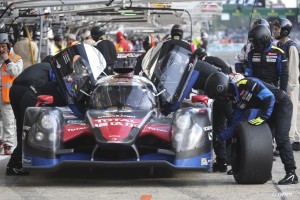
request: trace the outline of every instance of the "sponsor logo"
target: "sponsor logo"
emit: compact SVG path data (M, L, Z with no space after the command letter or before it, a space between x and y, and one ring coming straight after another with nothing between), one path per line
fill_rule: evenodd
M273 55L277 57L277 53L274 53L270 52L266 55Z
M89 128L90 127L86 126L85 127L73 128L69 128L65 130L71 132L74 131L85 130Z
M218 92L222 92L224 89L225 88L221 85L219 85L218 84L217 89Z
M201 158L201 165L208 165L208 162L206 158Z

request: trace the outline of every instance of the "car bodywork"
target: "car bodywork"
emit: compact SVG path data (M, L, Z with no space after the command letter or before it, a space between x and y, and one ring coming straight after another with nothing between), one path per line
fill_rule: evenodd
M117 74L101 78L101 73L104 69L105 63L101 54L93 52L94 48L81 44L75 46L70 47L54 57L52 61L52 67L60 85L69 107L31 107L26 110L24 121L23 142L23 167L28 170L33 169L58 169L62 167L80 165L110 167L168 167L176 169L211 169L212 155L212 142L211 109L202 103L208 101L206 97L200 96L187 107L180 108L166 117L160 113L162 105L159 98L164 98L163 102L176 103L183 98L184 88L189 80L192 70L189 62L190 52L184 51L179 47L173 47L163 51L168 53L169 57L160 55L163 43L154 49L158 55L149 57L154 69L155 78L165 81L152 81L147 78L130 74ZM181 73L177 73L180 81L176 88L172 87L175 75L171 69L179 66L173 65L176 59L180 60ZM79 84L76 80L82 80L82 73L89 77L88 86ZM77 60L81 60L80 65L84 70L79 73L76 64ZM74 111L73 106L77 107L84 103L84 107ZM80 92L87 95L83 98Z

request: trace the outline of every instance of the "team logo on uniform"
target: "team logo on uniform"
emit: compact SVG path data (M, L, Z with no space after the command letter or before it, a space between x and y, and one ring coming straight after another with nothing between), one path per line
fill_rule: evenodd
M217 89L218 92L222 92L224 89L225 88L221 85L219 85L218 84Z

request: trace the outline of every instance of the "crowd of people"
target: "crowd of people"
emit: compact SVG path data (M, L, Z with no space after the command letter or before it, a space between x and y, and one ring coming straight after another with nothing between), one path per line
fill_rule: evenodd
M178 45L193 53L192 58L195 64L195 70L199 71L200 75L193 88L215 100L213 104L213 139L216 161L213 165L213 172L226 172L231 175L233 172L227 169L227 165L230 165L230 154L227 150L235 126L244 119L245 111L255 108L256 113L253 118L248 120L251 125L256 126L266 122L271 128L276 145L277 153L283 162L286 175L277 184L298 184L298 178L295 172L296 166L292 151L300 151L300 137L297 128L297 110L299 90L299 53L295 43L289 37L292 27L291 22L284 18L279 18L270 24L264 19L257 19L248 33L248 42L237 57L236 70L239 74L233 73L232 69L220 58L207 55L205 43L202 48L195 49L191 42L182 40L184 32L180 24L174 25L170 32L171 37L165 41L164 45ZM3 129L0 143L6 155L12 154L14 131L14 118L17 118L17 147L13 153L7 168L7 175L23 175L28 174L22 171L21 156L22 121L26 107L34 105L37 93L30 86L35 85L31 79L44 80L36 85L47 85L50 79L46 78L50 68L49 63L35 65L37 61L37 46L31 40L30 30L26 29L24 33L24 38L18 42L12 47L7 33L0 33L1 73L1 95L0 106L3 123ZM158 38L153 35L146 36L142 43L129 42L123 32L116 32L116 43L107 38L105 30L99 27L95 27L90 30L83 31L80 39L74 34L68 34L65 41L62 35L55 35L52 49L49 55L55 55L68 47L81 42L92 45L100 51L107 63L105 74L113 74L112 70L117 58L117 52L140 51L142 45L145 53L138 58L134 74L139 75L143 74L142 61L146 52L160 42ZM17 90L26 91L27 98L32 100L20 105L20 101L23 97L15 97L21 93ZM30 69L41 67L40 73L29 72ZM278 41L276 47L271 32L273 32L274 39ZM205 40L205 34L201 35ZM10 88L13 92L9 93Z

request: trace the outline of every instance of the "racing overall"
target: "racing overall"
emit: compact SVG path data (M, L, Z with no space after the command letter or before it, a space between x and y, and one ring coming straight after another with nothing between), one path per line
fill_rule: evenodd
M260 117L262 119L274 125L275 130L274 134L282 162L283 162L285 170L288 173L295 170L296 168L291 145L289 141L289 132L291 123L292 111L293 107L290 98L282 91L275 87L270 84L263 82L258 79L254 78L244 78L235 84L231 82L229 94L232 94L234 98L233 102L234 110L225 130L219 135L219 139L222 141L226 140L232 137L234 127L240 122L245 120L245 112L250 109L260 109L260 112L254 118Z
M248 57L248 64L245 72L245 76L248 76L258 78L263 81L273 85L277 87L280 81L280 89L286 92L288 81L288 70L286 57L284 53L281 49L270 44L263 52L253 49L249 52Z

